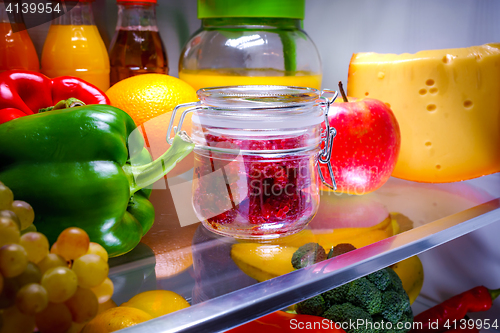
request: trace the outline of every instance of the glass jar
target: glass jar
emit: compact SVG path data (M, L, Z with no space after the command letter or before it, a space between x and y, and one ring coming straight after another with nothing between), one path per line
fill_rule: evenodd
M237 85L254 85L259 84L310 87L319 89L321 85L322 69L320 57L316 46L302 28L302 23L305 13L305 0L256 0L250 1L228 0L198 0L198 16L202 21L202 26L185 45L179 61L179 78L191 84L196 90L206 87Z
M274 238L295 233L303 229L315 215L319 204L318 170L320 163L328 163L330 147L336 131L325 122L330 102L317 89L279 86L236 86L202 89L197 92L200 102L180 105L173 112L168 132L172 130L175 114L180 107L192 106L181 115L176 131L182 127L182 122L187 112L194 112L192 119L192 138L195 144L195 158L192 203L197 216L206 228L218 234L240 238ZM325 140L326 144L322 151L321 146Z

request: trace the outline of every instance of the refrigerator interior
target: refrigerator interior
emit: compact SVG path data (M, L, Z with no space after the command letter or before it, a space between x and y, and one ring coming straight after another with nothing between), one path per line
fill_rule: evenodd
M422 50L465 47L500 41L500 21L497 16L500 11L500 0L352 0L348 1L330 0L307 0L304 28L315 43L321 55L323 66L323 88L335 89L339 80L346 81L349 61L353 53L371 51L381 53L412 53ZM414 308L417 313L427 305L439 302L449 297L478 285L484 285L490 288L500 288L500 245L497 238L500 233L500 221L423 253L419 255L425 267L425 278L423 290ZM167 49L171 75L177 76L177 64L183 45L200 25L196 11L196 0L159 0L157 10L159 30ZM107 42L113 34L116 22L116 2L112 0L96 0L96 21L104 34L103 39ZM49 24L44 24L29 31L39 54L42 48ZM500 302L496 301L489 312L470 314L471 318L500 319ZM499 196L500 189L483 185L495 198Z

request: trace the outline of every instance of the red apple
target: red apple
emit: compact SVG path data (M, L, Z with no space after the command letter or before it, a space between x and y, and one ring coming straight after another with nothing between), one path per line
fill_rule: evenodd
M401 136L398 123L393 113L388 106L379 100L368 98L356 99L348 96L348 102L343 102L340 96L336 102L331 104L328 117L330 126L332 126L337 130L337 134L333 141L332 149L331 164L336 182L338 192L354 194L364 194L374 191L383 185L389 178L395 166L400 149ZM330 182L329 170L326 164L320 164L326 180ZM322 190L329 189L323 185Z

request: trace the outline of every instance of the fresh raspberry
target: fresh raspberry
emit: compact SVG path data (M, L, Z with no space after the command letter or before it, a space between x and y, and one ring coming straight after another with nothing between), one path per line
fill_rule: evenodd
M310 156L306 155L284 157L278 161L260 156L243 155L243 162L231 161L224 163L224 156L214 156L222 153L216 153L210 158L199 158L198 165L195 170L195 175L198 179L199 186L195 192L195 205L213 226L232 223L238 215L253 225L262 225L268 223L294 223L303 216L311 214L313 209L313 201L307 187L311 186L311 178L315 176L315 171L310 170ZM302 147L307 143L310 135L303 135L291 138L263 140L241 140L223 136L208 134L205 137L208 145L224 148L247 150L284 150ZM223 168L228 186L235 188L242 181L246 178L247 186L247 196L243 198L237 198L233 195L232 209L214 216L213 212L221 206L223 201L227 206L227 197L222 200L216 199L223 193L228 193L226 189L220 188L220 184L211 184L204 176L220 163L224 164ZM263 233L256 228L255 234Z

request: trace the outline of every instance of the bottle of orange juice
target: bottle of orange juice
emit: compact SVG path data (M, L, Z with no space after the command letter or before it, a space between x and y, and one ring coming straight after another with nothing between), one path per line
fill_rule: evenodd
M110 67L108 54L104 43L95 24L90 1L81 0L75 4L68 1L62 1L61 4L70 10L53 20L43 47L41 65L43 73L51 78L65 75L78 77L93 84L105 92L109 87L109 79Z
M196 89L207 87L235 85L282 85L321 88L322 68L320 57L316 46L302 28L302 21L305 15L305 0L254 0L250 1L234 0L198 0L198 17L202 22L202 26L188 42L181 53L179 64L179 78L189 83Z
M0 72L12 69L22 69L35 71L39 72L39 60L35 49L31 39L26 29L22 16L18 15L14 15L15 22L11 23L7 14L4 2L0 1Z

